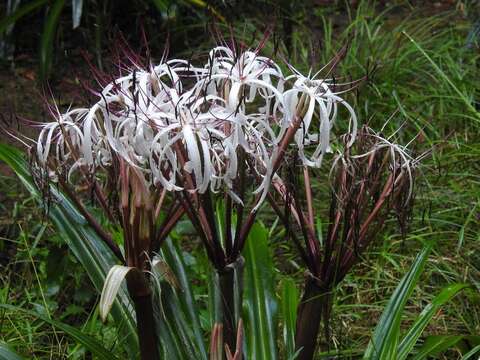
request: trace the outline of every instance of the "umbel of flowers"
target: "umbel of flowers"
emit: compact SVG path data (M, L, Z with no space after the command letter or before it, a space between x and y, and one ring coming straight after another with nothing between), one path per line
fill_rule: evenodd
M71 197L95 230L117 256L123 267L115 267L109 279L117 273L126 278L130 296L135 306L142 359L158 358L152 311L151 293L148 274L151 259L178 220L185 214L196 229L217 272L223 308L223 338L229 348L234 349L239 309L235 309L233 284L235 275L242 267L241 253L258 211L265 199L276 209L275 199L271 192L283 194L286 200L288 192L280 175L287 154L294 154L301 174L307 168L319 168L325 155L332 151L333 132L336 119L342 114L341 122L347 133L336 146L351 149L357 135L357 120L353 109L335 90L333 80L303 75L288 65L287 75L273 59L259 55L259 49L240 51L220 45L209 52L204 65L181 59L164 60L158 65L147 68L134 64L129 66L125 74L108 82L98 93L97 102L89 107L71 109L62 114L57 111L54 120L43 125L36 146L36 160L41 174L55 182ZM89 212L74 187L80 185L88 187L108 219L123 229L123 244L119 247ZM307 251L300 250L310 269L317 277L315 257L321 253L307 247ZM291 207L298 223L304 226L303 211L293 203ZM219 201L222 205L223 226L217 222Z

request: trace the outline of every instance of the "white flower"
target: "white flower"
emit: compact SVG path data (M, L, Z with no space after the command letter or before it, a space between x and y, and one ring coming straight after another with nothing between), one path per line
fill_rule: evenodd
M296 116L300 116L302 119L301 125L295 135L295 141L299 151L299 155L304 165L311 167L320 167L325 153L330 152L331 131L338 114L338 104L344 105L350 115L349 124L349 128L350 138L348 146L352 145L356 137L357 129L357 117L352 107L336 93L331 90L332 84L331 79L315 79L315 77L306 77L300 74L298 71L291 67L294 73L286 78L286 81L293 81L293 86L288 90L284 92L284 100L286 107L286 112L290 121L294 121ZM305 146L316 145L315 149L309 157L305 153ZM315 119L315 107L318 112L317 119Z
M258 208L268 192L273 174L273 160L279 156L279 143L299 115L303 121L292 139L304 165L318 167L330 146L330 132L336 117L338 104L344 105L350 114L350 144L355 138L357 123L354 111L337 93L333 92L329 81L304 77L291 67L295 74L285 77L280 68L271 58L260 56L255 51L245 51L238 54L226 47L217 47L210 51L207 63L198 67L185 60L175 59L160 64L148 70L135 68L128 74L113 81L102 89L98 101L89 108L70 110L55 121L44 125L37 143L38 162L46 166L50 157L69 170L69 175L78 169L94 173L100 169L115 167L115 158L121 158L152 187L163 187L166 191L215 192L225 191L235 202L242 202L234 187L240 168L245 169L257 184L254 192L259 198L253 210ZM242 160L246 166L239 167Z

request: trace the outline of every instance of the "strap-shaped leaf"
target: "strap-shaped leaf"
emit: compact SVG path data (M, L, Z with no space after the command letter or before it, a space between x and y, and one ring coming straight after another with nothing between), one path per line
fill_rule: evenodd
M401 317L406 303L414 289L422 272L430 251L431 247L427 246L417 256L407 274L403 277L386 306L376 327L373 335L364 355L364 359L373 360L389 360L396 359L399 338Z
M36 0L34 1L30 1L26 4L19 8L14 12L10 15L5 17L0 20L0 34L4 32L8 27L9 25L13 24L24 16L31 14L35 10L43 5L49 1L47 0Z
M431 336L426 339L423 345L418 352L411 360L420 360L427 359L427 357L436 355L451 348L465 337L461 335L441 335L439 336Z
M275 271L268 243L268 232L262 225L257 223L253 226L247 241L245 251L246 270L245 273L245 299L248 316L248 324L246 324L246 329L247 353L246 358L251 359L277 359L276 334L276 326L275 319L277 311L277 301L274 290L274 279Z
M140 271L134 267L130 267L119 265L114 265L110 270L107 275L101 295L99 305L99 315L104 323L116 298L119 291L120 287L124 280L131 271Z
M6 344L0 343L0 360L22 360L24 359L15 352L8 346Z
M53 43L59 18L60 15L64 6L64 0L56 0L53 4L48 13L47 19L45 20L44 27L41 39L40 52L40 75L43 80L47 78L50 70L51 60L53 48Z
M419 338L428 324L436 313L437 313L441 306L451 299L462 290L470 285L464 284L453 284L444 288L420 314L415 322L410 328L400 344L399 347L397 356L398 360L403 360L407 358Z
M295 336L296 322L297 308L299 301L299 293L297 288L293 279L289 278L285 278L282 282L281 310L283 321L283 336L286 352L286 357L291 360L295 354Z
M72 0L72 17L73 29L77 28L80 24L81 19L83 10L83 0Z
M466 360L473 359L473 356L478 355L480 355L480 345L477 345L467 353L466 354L462 356L461 360Z
M464 355L467 359L474 355L480 353L480 336L476 335L433 335L427 337L417 353L411 357L411 360L421 360L433 358L438 358L438 355L445 351L455 347L459 350L463 351L471 346L475 346L471 351Z
M155 262L154 273L157 276L164 279L158 286L159 294L161 298L161 311L157 313L158 319L157 318L158 332L160 337L162 349L165 358L186 359L194 358L208 360L207 347L200 325L200 310L198 303L195 299L194 294L182 254L180 249L169 239L167 239L161 250L164 265L168 267L168 276L165 272L165 267L159 270L157 261Z

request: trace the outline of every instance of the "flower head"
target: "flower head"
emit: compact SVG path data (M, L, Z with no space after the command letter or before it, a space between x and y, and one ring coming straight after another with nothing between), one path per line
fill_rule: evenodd
M319 167L325 153L330 150L331 130L336 117L338 104L344 105L350 115L350 145L356 134L356 117L352 108L334 91L329 80L306 77L291 67L292 74L285 77L279 65L269 58L249 50L239 53L227 47L219 46L210 51L207 63L202 66L194 66L189 61L178 59L169 60L147 70L136 66L127 74L108 83L99 94L98 101L90 107L71 110L57 117L56 121L44 125L37 143L38 161L45 166L52 156L55 162L69 169L69 176L78 169L94 174L102 169L113 169L120 158L142 176L151 188L161 187L167 191L198 193L225 191L235 202L243 204L235 179L239 177L239 171L246 171L257 185L253 193L259 195L253 209L257 209L266 196L277 163L286 149L294 144L304 165ZM294 127L293 138L288 132Z

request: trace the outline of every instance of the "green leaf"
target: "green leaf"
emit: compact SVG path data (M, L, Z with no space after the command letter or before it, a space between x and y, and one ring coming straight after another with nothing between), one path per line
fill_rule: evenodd
M433 356L449 349L456 345L460 341L465 337L461 335L444 335L440 336L428 336L423 345L419 350L417 354L411 360L420 360L425 359L429 356Z
M295 354L295 337L296 323L297 309L299 301L299 292L293 279L289 278L285 278L282 282L281 301L281 309L283 321L283 336L286 352L286 358L291 359Z
M192 290L185 265L185 257L176 245L168 237L161 249L160 256L153 259L152 264L152 279L155 283L155 312L157 331L160 341L162 358L185 359L208 359L207 348L203 332L200 326L200 316L201 312Z
M31 316L38 318L47 323L61 330L82 345L87 349L97 358L103 360L112 360L119 359L113 355L111 351L106 349L102 344L92 337L83 333L75 328L69 325L62 322L51 319L47 316L28 310L18 307L10 305L4 304L0 304L0 307L8 310L22 312Z
M51 205L48 212L49 217L72 252L82 265L99 294L101 293L107 274L111 267L117 263L117 259L111 251L88 225L82 215L78 212L73 204L52 185L50 189L55 200ZM125 290L121 289L111 311L120 335L120 339L131 356L135 359L138 349L138 345L136 335L136 326L129 297ZM0 160L10 166L30 193L38 200L39 205L43 205L43 200L30 174L28 165L19 150L8 145L0 143Z
M196 358L208 359L205 341L200 324L200 312L198 308L198 304L195 299L192 287L186 271L184 259L178 246L169 239L165 244L163 253L170 267L175 274L179 285L179 289L176 289L179 300L180 306L189 324L192 331L191 335L195 346Z
M472 357L476 355L480 355L480 345L477 345L471 350L469 352L462 356L461 360L467 360L472 359Z
M464 284L453 284L444 288L420 314L399 345L397 358L400 360L406 359L415 345L418 339L421 335L428 324L436 313L437 313L441 306L451 299L462 290L470 285Z
M432 336L428 336L415 356L411 357L412 360L421 360L432 357L437 358L439 354L455 347L459 352L465 352L473 346L475 347L465 355L470 357L479 351L480 343L480 336L470 335L434 335Z
M171 1L169 0L152 0L153 3L158 10L163 14L167 14L168 11L171 5Z
M209 324L211 329L213 329L216 323L221 323L223 314L222 313L222 306L220 292L219 287L220 289L219 278L218 273L212 270L210 264L209 264L208 268L211 272L208 272L208 306Z
M460 229L459 232L459 237L457 245L457 251L458 253L461 249L463 245L465 236L465 231L477 212L476 211L477 208L480 204L480 200L478 200L474 205L466 218L464 223Z
M252 228L246 243L245 252L246 267L245 268L245 279L244 283L245 289L245 300L248 317L248 325L246 333L247 347L246 359L262 359L264 360L277 358L276 340L276 324L274 320L277 312L277 301L274 290L275 271L268 243L268 232L263 225L257 223Z
M56 32L58 21L63 8L65 0L56 0L52 6L49 10L47 18L45 22L40 44L40 78L44 80L47 79L50 70L52 53L53 49L53 42Z
M9 347L5 344L4 343L0 343L0 360L23 360L23 358L16 353Z
M38 0L34 1L31 1L26 4L18 9L12 14L1 19L0 22L0 35L7 29L9 25L14 24L18 20L27 15L28 15L40 7L48 2L48 0Z
M427 246L417 256L407 274L403 277L386 306L376 327L373 335L364 355L364 359L375 360L375 359L384 360L396 359L400 332L400 327L401 317L406 303L414 289L422 272L430 251L431 247Z

